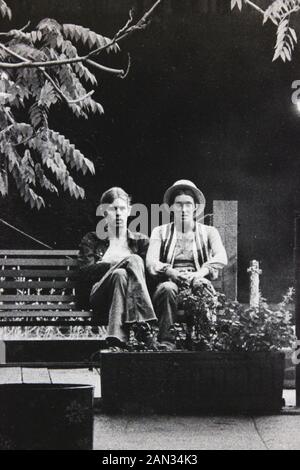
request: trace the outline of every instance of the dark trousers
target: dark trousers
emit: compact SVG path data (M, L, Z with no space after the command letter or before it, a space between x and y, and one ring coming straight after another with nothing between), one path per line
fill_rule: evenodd
M159 284L157 287L153 297L153 302L154 308L158 318L159 324L159 330L158 341L174 341L174 335L170 332L170 328L176 320L178 315L178 305L177 301L178 287L174 282L170 281L166 281Z

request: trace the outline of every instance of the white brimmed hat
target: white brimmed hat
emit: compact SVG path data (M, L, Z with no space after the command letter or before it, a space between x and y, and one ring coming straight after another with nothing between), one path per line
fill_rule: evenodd
M200 216L203 212L205 208L206 202L205 198L202 192L197 187L194 183L189 180L177 180L172 186L168 188L164 195L163 202L170 206L175 191L184 190L188 190L192 192L194 196L195 201L198 206L196 212L196 217Z

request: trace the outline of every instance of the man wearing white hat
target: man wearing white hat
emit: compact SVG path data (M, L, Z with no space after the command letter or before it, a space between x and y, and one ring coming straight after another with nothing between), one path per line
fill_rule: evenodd
M157 227L152 232L146 261L149 273L158 279L159 283L154 294L153 303L159 322L159 341L173 348L174 338L170 328L176 320L177 312L177 297L180 286L190 285L193 289L202 283L208 283L218 277L218 271L227 265L227 255L218 230L214 227L205 225L197 221L204 211L206 201L202 192L190 180L178 180L164 194L164 203L168 205L174 216L174 222Z

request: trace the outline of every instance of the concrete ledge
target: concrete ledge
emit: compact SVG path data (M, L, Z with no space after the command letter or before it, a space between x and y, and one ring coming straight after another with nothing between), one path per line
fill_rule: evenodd
M286 407L282 408L280 415L295 416L300 416L300 407L294 407L290 406L292 407Z

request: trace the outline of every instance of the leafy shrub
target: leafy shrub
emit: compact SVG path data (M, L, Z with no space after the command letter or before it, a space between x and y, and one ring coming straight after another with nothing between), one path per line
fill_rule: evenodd
M292 324L291 304L294 292L291 288L276 310L270 308L265 299L261 298L258 308L243 305L236 301L228 301L223 294L218 293L210 294L203 284L196 290L186 289L180 293L179 300L184 310L187 323L183 326L179 324L175 325L174 329L177 333L177 341L180 347L197 350L207 350L235 352L240 351L251 351L255 352L276 351L292 345L295 340L294 330Z

